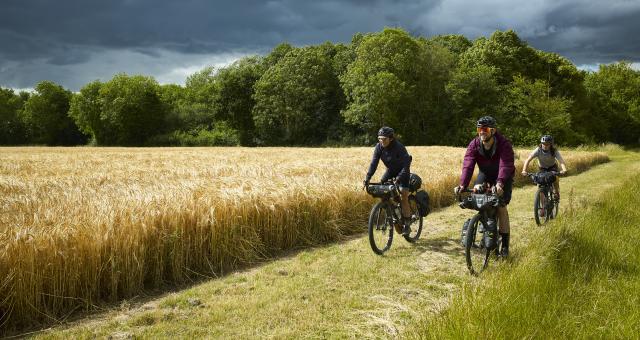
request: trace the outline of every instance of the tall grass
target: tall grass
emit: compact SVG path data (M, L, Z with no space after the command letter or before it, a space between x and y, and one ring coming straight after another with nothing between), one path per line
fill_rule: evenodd
M449 309L416 327L410 337L439 339L448 338L498 338L513 339L592 338L597 339L606 338L629 339L638 337L640 326L640 312L638 308L640 301L640 234L637 229L640 224L640 211L637 206L640 178L631 178L624 186L608 191L588 212L566 216L557 221L552 228L540 229L525 251L522 259L482 281L476 280L467 285L460 296L454 299Z
M373 201L359 188L372 153L371 148L314 149L296 148L171 148L167 149L103 148L0 148L0 209L0 319L2 329L20 328L39 323L57 322L74 311L92 309L106 301L113 301L168 284L186 282L195 278L221 275L229 270L274 256L284 250L326 243L363 231L368 212ZM412 170L422 176L435 208L451 203L451 188L456 184L464 149L444 147L410 147L414 160ZM607 161L606 155L586 152L569 152L566 157L570 167Z

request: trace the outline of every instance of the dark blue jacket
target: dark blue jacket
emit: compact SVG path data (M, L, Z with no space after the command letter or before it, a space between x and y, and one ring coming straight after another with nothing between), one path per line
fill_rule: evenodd
M410 171L411 157L408 153L404 145L394 139L391 142L387 148L383 148L380 142L376 144L371 162L367 174L367 179L370 179L376 171L379 161L381 160L388 170L383 177L398 177L409 176ZM389 178L383 178L384 181Z

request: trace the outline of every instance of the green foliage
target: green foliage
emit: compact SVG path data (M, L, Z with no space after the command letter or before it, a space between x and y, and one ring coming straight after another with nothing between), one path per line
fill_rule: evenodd
M105 126L106 130L112 132L102 140L96 139L100 145L143 145L148 138L159 132L165 115L159 95L159 87L156 81L150 77L138 76L129 76L125 74L118 74L110 81L102 85L99 91L100 102L102 106L101 119Z
M215 81L216 91L214 102L216 113L216 119L227 121L233 129L237 131L239 135L240 144L245 145L253 145L255 129L252 113L253 107L255 106L254 93L254 85L260 78L264 72L264 67L259 58L255 57L248 57L242 59L227 67L222 69L217 73Z
M238 131L233 129L225 122L218 122L213 129L201 129L189 132L177 131L173 132L169 137L169 145L180 146L236 146L240 144L240 137Z
M433 63L424 46L403 30L386 28L383 32L364 36L356 49L356 58L348 67L346 72L340 78L343 89L347 99L347 107L342 112L345 122L355 125L373 136L378 128L383 125L394 126L407 144L417 142L426 134L425 125L418 122L425 113L428 93L426 88L429 84L429 68Z
M237 134L241 145L275 145L370 144L374 142L375 132L382 125L392 126L406 145L466 145L473 134L473 122L480 116L489 114L498 118L501 130L516 144L531 144L543 133L552 133L561 145L573 145L611 141L622 144L640 144L640 75L628 62L602 66L598 72L586 73L558 54L536 50L528 45L512 30L494 32L489 38L481 37L472 42L462 35L440 35L429 38L413 37L402 29L386 28L378 33L354 34L350 44L327 43L300 48L282 42L264 57L247 57L218 70L209 66L189 76L184 87L176 85L159 85L151 78L117 75L109 83L91 82L73 95L49 82L41 82L40 92L31 97L26 92L16 95L5 90L0 95L0 144L38 143L43 144L77 144L86 141L66 115L65 107L80 131L91 136L94 143L101 145L148 145L152 136L161 144L173 143L172 135L193 136L194 131L214 131L221 121Z
M507 31L497 31L493 33L489 39L482 37L473 42L473 46L467 49L463 54L460 61L462 66L473 68L482 65L494 67L496 71L496 77L498 84L503 85L510 83L515 75L531 76L532 70L531 66L537 59L535 50L522 41L512 29Z
M609 65L601 65L598 72L589 74L585 81L585 85L596 108L593 112L594 116L603 118L608 121L608 125L601 125L600 129L608 129L608 136L611 141L622 144L640 144L640 105L640 72L633 70L627 61Z
M513 143L521 145L536 145L541 135L546 134L554 135L558 140L565 140L559 136L570 135L571 127L571 118L568 110L571 104L571 100L560 97L550 97L551 88L544 80L528 81L523 76L516 76L507 89L507 112L497 117L501 121L508 122L503 130Z
M78 128L73 121L67 114L70 106L71 92L52 82L48 81L42 81L36 85L34 94L29 97L24 106L23 117L28 129L30 137L30 141L37 144L56 145L74 145L86 143L86 137L80 133Z
M640 314L634 312L640 302L637 292L640 287L640 250L637 246L640 238L635 226L640 222L640 214L635 203L640 186L640 179L633 175L626 183L608 192L585 212L584 205L579 205L580 211L559 220L533 237L528 246L522 253L523 257L482 280L466 287L449 308L429 322L422 322L414 328L419 330L409 338L433 339L464 338L474 339L479 338L542 338L546 339L559 338L635 338L640 324Z
M97 143L108 139L112 132L102 116L102 107L100 97L100 90L104 84L99 81L94 81L84 86L79 93L73 95L70 105L69 116L74 119L76 124L82 132L91 136Z
M0 145L12 145L25 143L27 140L26 132L26 127L20 116L20 112L24 104L24 101L20 95L16 95L12 89L0 88Z
M333 70L331 56L326 53L332 51L325 46L308 47L291 50L274 65L265 72L255 85L253 116L257 136L262 143L271 145L296 144L316 144L325 141L329 130L338 120L339 105L341 93L338 80Z

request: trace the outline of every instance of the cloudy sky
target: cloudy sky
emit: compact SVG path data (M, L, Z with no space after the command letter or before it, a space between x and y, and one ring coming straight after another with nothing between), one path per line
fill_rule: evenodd
M18 89L32 88L41 80L51 80L73 91L96 79L107 81L118 73L151 75L161 84L183 84L187 76L209 65L220 67L249 54L265 54L282 41L298 46L330 42L349 42L355 32L375 32L387 27L402 27L413 35L462 34L471 39L489 35L496 30L514 29L520 37L535 48L561 54L583 69L596 68L598 64L626 60L640 64L640 0L390 0L386 1L348 0L274 0L270 1L244 0L224 1L208 0L1 0L0 5L0 86Z

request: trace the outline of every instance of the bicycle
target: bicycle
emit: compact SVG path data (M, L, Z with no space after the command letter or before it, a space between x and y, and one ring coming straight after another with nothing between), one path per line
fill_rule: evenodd
M467 266L472 275L477 275L487 268L492 252L498 259L501 240L498 233L497 222L497 209L501 202L500 197L493 190L482 193L474 193L474 191L469 189L464 189L456 195L460 207L464 209L472 209L479 212L463 224L461 243L464 247ZM462 193L472 193L463 198ZM479 241L477 241L479 235Z
M534 204L534 215L536 223L539 225L547 223L549 220L557 217L559 205L559 199L556 198L556 192L553 184L560 172L554 171L543 171L535 173L527 173L534 183L538 185L538 189L535 195Z
M368 194L381 200L372 207L369 215L368 226L368 230L369 242L372 249L376 254L381 255L390 249L394 235L393 231L395 227L397 233L402 234L401 193L398 185L392 180L382 183L371 183L365 184L365 188ZM421 234L423 226L423 219L427 212L423 210L428 208L421 207L416 196L417 188L409 194L409 205L411 213L409 225L410 233L403 236L407 242L413 243L417 241Z

